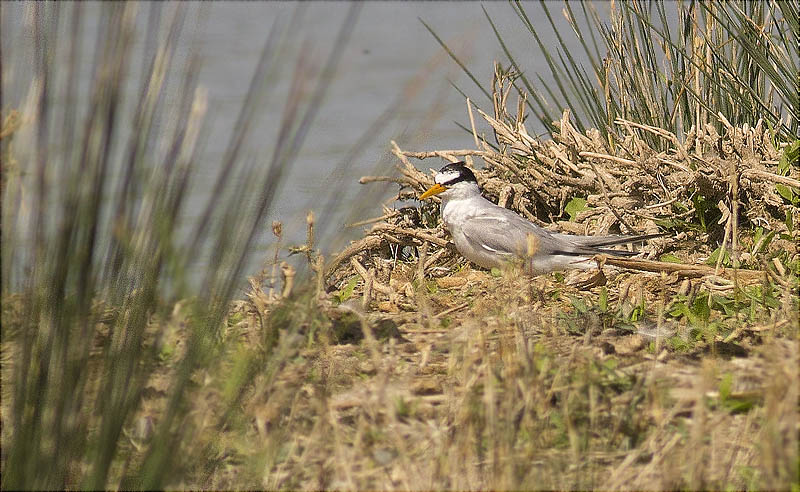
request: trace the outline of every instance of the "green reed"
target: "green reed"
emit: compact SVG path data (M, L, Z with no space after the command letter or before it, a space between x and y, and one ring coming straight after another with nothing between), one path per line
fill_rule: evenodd
M800 69L796 46L800 31L797 4L792 2L649 2L636 1L601 4L564 2L561 13L572 30L567 35L555 19L554 4L546 2L539 3L552 32L542 33L536 29L523 3L511 1L511 7L532 38L530 45L511 46L486 10L485 15L507 59L505 71L514 71L516 90L529 94L528 106L547 130L560 117L563 108L569 108L579 130L595 127L607 137L614 134L613 123L619 118L673 131L680 139L692 128L711 124L719 130L724 129L717 116L720 112L734 126L755 125L761 118L786 140L797 134L800 102L797 89L797 74ZM552 77L552 83L547 83L542 75L525 69L523 58L543 58ZM489 92L431 29L426 25L437 40L490 100ZM568 36L577 41L588 65L581 63L573 53ZM645 136L653 146L664 146L655 136ZM608 16L596 11L609 6Z

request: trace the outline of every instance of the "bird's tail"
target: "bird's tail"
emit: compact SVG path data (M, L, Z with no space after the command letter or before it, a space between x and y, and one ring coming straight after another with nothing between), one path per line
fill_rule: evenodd
M598 248L608 246L638 242L665 236L667 233L655 233L653 234L648 234L631 236L621 235L595 236L586 236L585 239L581 238L581 245L585 246Z
M554 234L552 235L568 241L577 248L567 251L560 251L557 253L576 256L600 254L607 254L617 256L633 256L639 253L637 252L613 249L606 249L606 247L637 242L664 236L667 234L663 233L656 233L654 234L648 234L631 236L621 235L591 236L578 236L562 234Z
M644 241L651 239L665 236L665 233L656 233L652 234L648 234L632 236L613 235L607 236L591 237L583 245L594 249L599 253L607 254L617 256L634 256L639 253L636 251L631 251L611 249L605 249L605 247Z

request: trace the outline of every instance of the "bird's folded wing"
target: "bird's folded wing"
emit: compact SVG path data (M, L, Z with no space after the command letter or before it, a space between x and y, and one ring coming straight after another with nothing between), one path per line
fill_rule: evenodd
M520 256L539 255L590 256L602 252L617 253L614 251L601 249L597 246L631 242L618 240L621 236L596 238L589 236L576 236L554 233L541 228L526 220L508 209L496 207L486 214L474 216L464 222L461 227L464 234L472 243L499 254Z
M512 255L519 255L521 243L515 239L508 222L500 217L483 217L479 216L464 222L460 227L461 231L468 240L471 245L496 254L505 256Z
M552 237L550 232L540 228L511 211L499 208L492 209L492 214L474 216L464 222L461 227L463 233L473 245L478 245L487 250L504 255L513 255L522 257L534 254L546 254L567 249L570 253L579 254L578 250Z
M647 234L635 235L631 236L627 235L612 235L590 236L579 236L567 234L555 233L550 233L554 238L559 239L579 245L584 246L597 248L601 247L640 242L655 238L662 237L666 234L663 233Z

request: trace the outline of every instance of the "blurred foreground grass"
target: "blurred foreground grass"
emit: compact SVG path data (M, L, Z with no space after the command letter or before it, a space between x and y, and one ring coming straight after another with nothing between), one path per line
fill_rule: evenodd
M359 9L353 5L320 71L309 62L310 45L293 50L301 9L290 19L274 19L208 199L197 206L197 221L186 225L187 196L193 191L198 151L205 136L206 93L197 86L198 56L191 49L187 57L179 49L189 6L149 4L146 25L147 41L141 54L134 49L142 4L48 4L32 2L23 7L4 5L0 13L18 12L32 32L32 73L26 105L16 112L2 99L2 282L3 304L2 362L3 397L2 456L4 489L116 488L159 488L173 482L188 462L176 451L194 434L189 423L197 374L221 355L220 334L233 295L240 289L246 261L285 173L297 155L323 99ZM281 131L264 163L247 161L239 154L260 103L279 70L294 74L280 122ZM191 321L181 333L181 359L162 388L167 400L158 419L135 420L151 379L157 375L169 330L154 323L167 318L180 298ZM82 50L91 10L97 16L94 59ZM91 65L92 77L86 98L79 96L78 69ZM149 437L145 447L128 446L131 434ZM163 100L171 90L180 94L172 112ZM2 65L4 86L13 72L10 63ZM132 73L139 55L144 76ZM14 42L1 46L3 55L10 54ZM135 96L125 88L140 80ZM122 109L133 106L132 116Z

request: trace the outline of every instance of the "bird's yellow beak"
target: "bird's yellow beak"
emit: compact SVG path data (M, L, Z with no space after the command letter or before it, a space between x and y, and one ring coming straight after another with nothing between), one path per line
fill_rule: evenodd
M447 188L440 184L435 184L422 194L419 199L423 200L443 192L447 190Z

